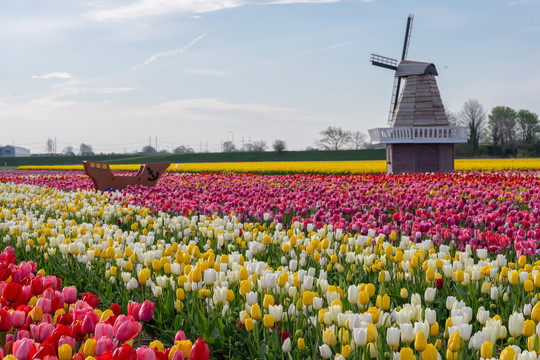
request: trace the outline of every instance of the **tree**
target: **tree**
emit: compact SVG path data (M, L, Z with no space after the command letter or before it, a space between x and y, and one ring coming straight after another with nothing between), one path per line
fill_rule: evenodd
M499 106L493 108L491 113L489 116L489 125L494 147L499 147L504 155L508 148L514 152L516 148L516 121L517 115L516 111L509 107Z
M55 153L55 141L53 139L49 138L48 139L46 143L46 151L48 154L52 154Z
M524 145L530 145L534 143L537 138L540 128L538 114L531 112L527 110L520 110L517 114L517 123L520 135L520 139Z
M278 153L280 153L286 150L286 142L283 140L278 139L277 141L276 139L272 145L273 150Z
M257 141L255 141L252 145L252 151L257 152L262 152L266 150L267 145L265 141L261 140Z
M147 145L143 147L141 153L146 154L155 154L157 152L155 148L150 145Z
M87 144L81 143L80 148L80 154L83 155L94 155L92 146Z
M230 141L225 141L223 144L223 152L232 152L236 151L236 148L234 144Z
M458 115L459 123L462 125L467 127L469 131L468 143L472 146L474 152L478 151L479 144L486 130L486 113L482 105L476 99L471 99L466 101Z
M194 153L194 150L188 146L181 145L173 150L174 153L177 154L190 153Z
M355 131L351 133L350 147L355 150L357 150L362 149L366 147L367 137L365 134L359 131Z
M75 150L73 146L69 145L67 146L62 150L63 154L68 155L75 155Z
M344 148L347 144L351 142L351 133L348 131L346 131L339 127L333 127L329 126L326 130L321 131L320 134L323 137L317 141L317 144L321 146L324 150L340 150Z

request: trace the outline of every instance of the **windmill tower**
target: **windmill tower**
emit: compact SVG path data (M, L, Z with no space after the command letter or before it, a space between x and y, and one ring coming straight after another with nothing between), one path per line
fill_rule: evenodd
M386 128L369 129L372 144L386 144L387 173L413 172L445 172L454 170L454 143L467 142L467 129L462 127L450 127L439 92L435 78L438 74L435 65L431 63L412 61L406 60L412 28L413 16L409 15L406 29L401 61L379 55L371 54L371 61L373 65L381 67L395 71L394 84L388 121L391 127ZM403 81L403 89L400 94L400 88Z

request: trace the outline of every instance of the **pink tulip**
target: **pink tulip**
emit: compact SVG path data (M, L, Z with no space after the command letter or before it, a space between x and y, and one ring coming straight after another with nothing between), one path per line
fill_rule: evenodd
M18 328L22 327L24 324L26 319L26 315L24 311L20 311L16 310L11 313L11 317L13 325L13 327Z
M50 313L51 311L51 300L45 297L40 297L37 302L37 306L40 306L42 309L44 313Z
M77 291L76 287L72 286L68 287L64 287L62 290L62 294L64 295L65 302L69 304L72 304L76 302L77 300Z
M139 320L147 322L152 320L153 317L154 307L155 304L149 300L145 300L143 304L141 306L139 312Z
M53 325L48 323L41 323L38 325L30 325L30 331L32 334L32 336L36 342L41 343L51 335L53 331Z
M17 340L13 345L13 355L19 360L30 360L33 355L36 351L36 349L34 345L34 340L26 338L19 340Z
M127 341L132 339L138 335L142 328L142 324L134 320L133 317L120 314L116 320L113 327L113 331L115 338L121 341Z
M104 337L100 337L96 342L95 352L96 356L98 356L102 355L105 350L113 351L115 348L115 346L113 342L110 338Z
M58 343L58 347L63 346L61 345L67 344L73 349L74 349L76 344L76 340L72 337L70 336L62 335L59 340Z
M179 329L175 336L174 341L176 343L178 341L186 340L187 339L185 334L184 331L180 330Z
M94 335L96 339L98 339L104 336L108 338L113 339L113 326L109 324L102 322L98 322L95 327L95 331Z
M151 349L145 346L143 346L136 349L137 356L137 360L156 360L156 356L155 352Z
M17 332L17 337L15 340L20 340L26 338L31 338L32 336L30 332L26 330L22 330L22 329L18 331ZM7 334L6 337L6 344L8 341L7 336L10 335L13 337L13 334ZM15 341L12 338L11 341Z

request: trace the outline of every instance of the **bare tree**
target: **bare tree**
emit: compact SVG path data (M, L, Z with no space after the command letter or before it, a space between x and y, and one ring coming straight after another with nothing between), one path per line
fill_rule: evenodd
M62 150L63 154L68 155L75 155L75 150L73 146L69 145L67 146Z
M232 152L236 151L236 148L233 142L231 141L225 141L223 144L223 152Z
M317 144L321 146L324 150L340 150L344 148L347 144L351 142L351 133L348 131L346 131L339 127L333 127L329 126L328 128L320 132L320 134L322 137L321 139L317 140Z
M49 138L48 139L46 143L46 151L48 154L52 154L55 153L55 141L53 139Z
M83 155L94 155L92 146L87 144L81 143L80 148L80 154Z
M486 112L481 104L476 99L471 99L466 101L458 115L459 123L462 125L467 127L469 131L469 137L468 142L472 147L474 152L477 152L479 144L485 133L487 125L487 121Z
M537 114L526 110L519 110L517 117L517 123L519 130L520 140L526 145L530 145L534 143L540 131L539 119Z
M516 121L517 115L516 111L509 107L499 106L493 108L491 113L489 116L489 126L493 143L496 147L500 147L503 155L509 147L513 152L516 147Z
M351 133L350 147L355 150L357 150L362 149L366 147L367 137L365 134L359 131L355 131Z
M277 141L276 139L272 145L273 150L278 153L280 153L286 150L286 142L283 140L278 139Z
M257 152L262 152L266 150L267 145L265 141L261 140L257 141L255 141L252 145L252 151Z

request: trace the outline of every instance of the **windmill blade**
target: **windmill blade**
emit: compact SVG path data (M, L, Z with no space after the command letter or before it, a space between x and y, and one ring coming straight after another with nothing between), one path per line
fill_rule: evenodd
M371 54L371 56L370 60L372 64L373 65L393 70L397 70L398 61L395 59L390 58L374 54Z
M408 17L406 30L403 49L402 56L401 60L405 60L407 56L410 39L412 31L412 27L414 18L414 15L410 14Z
M399 77L395 77L394 80L393 90L392 94L390 107L389 114L388 123L391 124L396 107L397 103L397 100L399 96L399 89L401 80Z

